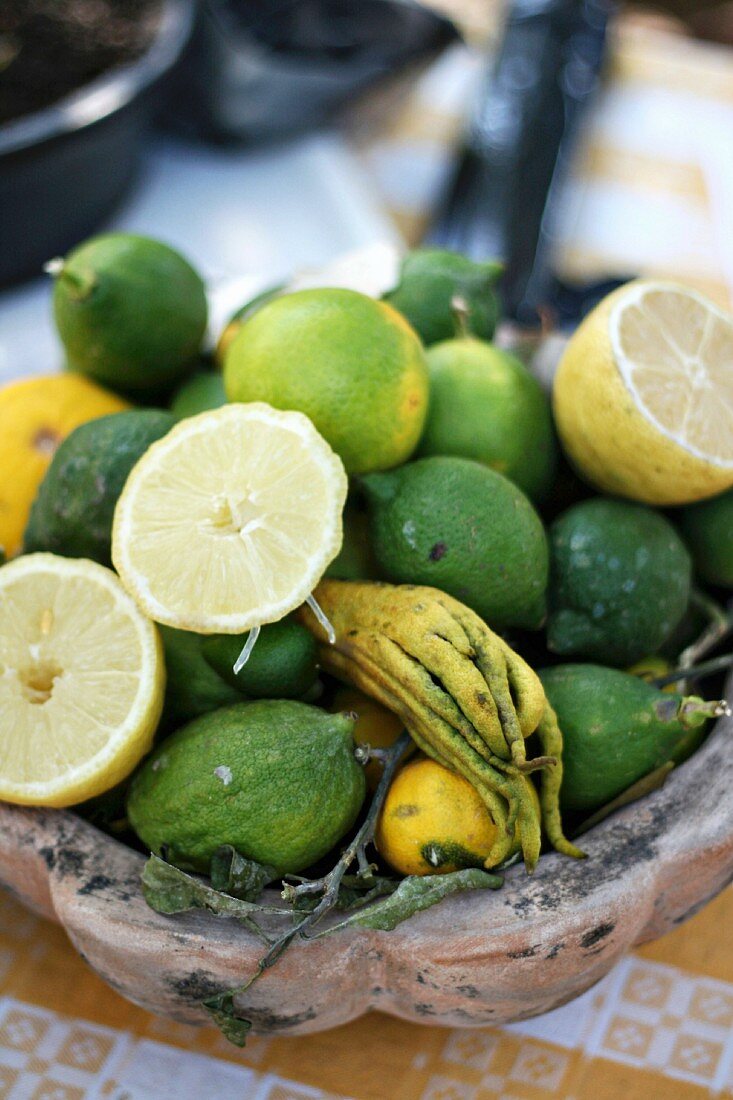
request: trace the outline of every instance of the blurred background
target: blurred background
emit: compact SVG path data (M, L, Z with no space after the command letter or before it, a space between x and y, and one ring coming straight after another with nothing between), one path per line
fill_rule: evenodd
M58 366L42 264L95 230L117 227L153 234L181 249L206 275L221 311L264 286L355 252L358 257L334 277L387 286L400 249L426 241L504 262L503 296L507 316L521 332L569 328L615 282L640 274L670 275L698 286L724 305L733 306L733 3L616 4L611 0L448 0L420 4L395 0L2 0L0 21L0 381Z

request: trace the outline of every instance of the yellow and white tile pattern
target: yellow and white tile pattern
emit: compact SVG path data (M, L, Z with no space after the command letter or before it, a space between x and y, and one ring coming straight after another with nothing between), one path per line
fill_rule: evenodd
M125 1002L88 970L59 928L35 917L0 891L0 1100L197 1100L213 1094L241 1100L646 1100L691 1100L733 1096L733 955L728 944L733 920L733 890L729 890L682 928L624 960L599 985L574 1002L537 1019L500 1029L452 1030L420 1026L374 1014L333 1031L301 1038L254 1038L241 1053L211 1028L197 1029L157 1018Z

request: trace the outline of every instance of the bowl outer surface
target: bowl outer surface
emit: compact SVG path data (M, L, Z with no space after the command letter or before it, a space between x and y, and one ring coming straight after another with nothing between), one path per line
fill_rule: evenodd
M580 863L555 854L543 856L534 875L528 878L521 867L510 868L501 891L456 895L389 932L355 929L319 941L297 942L237 1003L238 1011L253 1021L255 1032L293 1034L328 1029L376 1008L409 1020L455 1027L500 1024L544 1012L573 998L600 979L631 946L656 938L697 911L733 878L733 718L720 719L704 746L656 792L612 816L582 838L589 858ZM199 1000L242 983L255 967L262 945L235 921L200 912L166 917L151 911L141 895L139 875L145 859L68 811L32 810L0 803L0 881L36 910L61 923L89 963L114 989L147 1009L187 1022L205 1022Z

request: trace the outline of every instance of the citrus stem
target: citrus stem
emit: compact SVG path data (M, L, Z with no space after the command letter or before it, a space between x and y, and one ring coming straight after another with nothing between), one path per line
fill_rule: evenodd
M64 261L63 257L54 257L43 264L43 271L52 277L56 277L60 275L64 268Z
M464 297L460 295L454 295L450 301L451 311L456 321L457 337L462 338L469 338L471 334L469 326L469 309L468 304Z
M685 679L700 679L733 667L733 652L717 657L702 663L674 671L652 679L648 682L654 687L661 688Z
M249 659L260 634L261 627L257 625L250 630L246 641L233 667L233 672L236 676L247 663Z
M690 596L690 604L704 613L709 619L708 625L699 637L679 655L679 670L688 670L733 630L733 600L726 609L698 589L693 589Z
M683 701L680 706L678 713L680 720L684 721L684 718L689 715L696 715L715 718L731 715L731 710L726 700L707 701L691 698Z
M359 865L359 874L366 877L371 873L372 864L368 863L365 854L366 847L373 840L379 815L395 771L401 759L411 742L409 734L405 730L390 748L386 758L383 772L365 820L332 870L320 879L309 880L293 875L284 877L296 880L297 886L290 882L285 882L282 893L284 900L292 904L300 898L323 894L317 905L285 933L275 940L258 964L255 972L245 983L229 991L227 995L230 999L247 991L256 980L268 969L274 965L293 940L299 935L307 939L306 931L319 922L327 913L335 908L341 884L348 869L356 858Z

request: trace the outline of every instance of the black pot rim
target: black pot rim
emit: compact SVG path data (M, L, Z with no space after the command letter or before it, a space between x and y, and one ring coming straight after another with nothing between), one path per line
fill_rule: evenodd
M17 152L93 125L123 108L168 71L177 60L188 40L192 29L195 11L195 0L161 0L160 24L148 49L134 61L103 74L45 108L0 126L0 155Z

